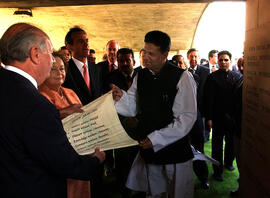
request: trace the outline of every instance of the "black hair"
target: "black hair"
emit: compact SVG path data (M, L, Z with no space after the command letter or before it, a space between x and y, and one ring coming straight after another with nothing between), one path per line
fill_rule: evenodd
M65 46L63 46L59 49L62 50L67 50L67 47Z
M219 57L222 55L228 55L231 61L232 55L229 51L225 50L222 50L224 51L220 51L218 54L218 58Z
M76 32L82 32L86 33L84 30L79 27L73 27L73 29L72 27L66 35L65 38L65 44L67 45L68 44L73 45L72 34Z
M152 31L148 32L145 36L144 42L151 43L155 45L160 47L161 52L168 52L170 51L171 41L171 40L168 34L165 33L157 30Z
M119 55L120 54L131 54L133 59L134 59L134 53L132 49L126 48L122 48L118 50L117 53L117 59Z
M190 48L187 53L187 57L191 52L195 51L199 51L195 48Z
M218 53L218 50L211 50L208 54L208 58L213 57L215 53Z

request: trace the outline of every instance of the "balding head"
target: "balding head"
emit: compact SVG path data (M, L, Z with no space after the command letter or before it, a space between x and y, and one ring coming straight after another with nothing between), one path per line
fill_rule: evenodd
M43 51L45 50L46 46L46 40L48 37L43 31L36 27L26 23L18 23L9 27L5 33L3 35L0 41L0 50L1 58L2 62L6 65L12 64L13 61L24 62L29 56L31 47L36 46L42 50Z
M2 62L6 65L10 65L18 68L22 70L27 73L35 79L39 86L50 74L50 70L54 61L53 55L52 57L53 48L52 44L48 36L40 29L32 25L24 23L17 23L8 28L2 37L0 41L0 50L1 58Z
M118 42L114 40L110 40L107 44L106 47L108 60L110 64L115 63L117 60L117 52L120 48L120 46Z

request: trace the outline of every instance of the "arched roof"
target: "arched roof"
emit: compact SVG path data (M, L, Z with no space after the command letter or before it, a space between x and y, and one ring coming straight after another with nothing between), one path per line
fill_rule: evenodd
M97 1L81 0L45 0L41 1L29 0L7 0L4 2L0 2L0 10L1 24L0 35L12 24L18 22L29 22L42 28L50 37L56 49L64 45L64 38L68 30L75 25L82 27L87 33L90 40L90 47L98 51L104 51L107 40L118 40L121 47L127 47L131 48L135 51L139 51L143 44L143 39L146 32L157 29L166 32L171 36L172 42L171 50L175 51L190 48L192 44L194 34L199 20L205 9L210 1L202 1L192 0L188 1L174 0L169 1L161 0L157 1L149 0L145 4L145 0L101 0ZM32 8L33 17L24 17L13 15L14 11L19 8Z

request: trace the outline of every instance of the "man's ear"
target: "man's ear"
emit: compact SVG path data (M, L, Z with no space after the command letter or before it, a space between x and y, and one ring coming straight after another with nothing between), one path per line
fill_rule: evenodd
M31 46L30 53L29 57L31 61L35 64L39 64L40 62L39 58L40 60L40 49L38 47L34 46L32 48Z

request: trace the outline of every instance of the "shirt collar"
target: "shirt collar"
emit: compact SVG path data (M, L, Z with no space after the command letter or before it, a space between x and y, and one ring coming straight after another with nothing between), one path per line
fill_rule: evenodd
M118 68L118 62L117 61L113 63L112 63L108 60L109 65L112 65L113 64L117 66Z
M84 64L86 64L86 65L88 68L88 64L87 60L86 63L81 62L81 61L73 57L72 58L74 62L77 66L77 67L82 68L83 68Z
M10 65L6 65L5 68L6 69L10 71L12 71L26 78L37 88L37 82L32 76L20 69L16 67Z
M209 65L210 69L214 66L216 69L217 65L215 64L216 65L212 65L210 62Z

